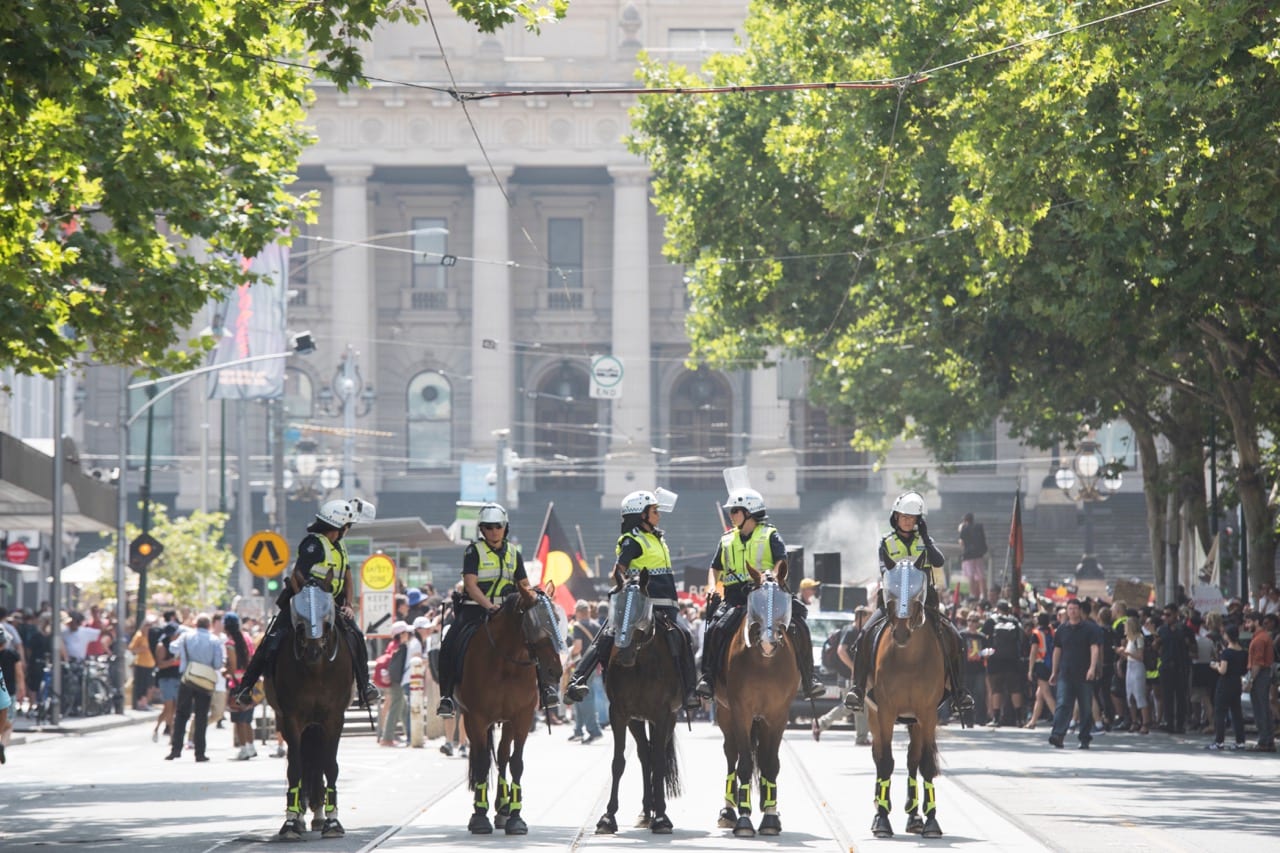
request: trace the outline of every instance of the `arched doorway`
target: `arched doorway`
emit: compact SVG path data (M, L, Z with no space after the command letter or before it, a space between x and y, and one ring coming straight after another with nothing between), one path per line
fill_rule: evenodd
M704 369L686 372L673 385L670 397L670 421L667 444L669 477L674 486L690 489L715 488L723 483L722 469L731 463L732 449L730 430L732 419L732 391L726 379L720 374Z
M589 379L586 370L565 362L544 375L532 393L535 425L532 452L538 463L538 484L568 489L595 490L599 481L600 425L597 421L598 403L589 396Z

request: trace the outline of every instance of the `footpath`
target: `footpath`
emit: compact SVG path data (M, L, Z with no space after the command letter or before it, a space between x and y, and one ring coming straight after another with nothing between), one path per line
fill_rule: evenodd
M158 708L145 711L126 710L123 714L109 714L86 717L74 716L64 716L56 726L47 722L38 725L34 717L28 717L25 712L13 713L15 709L10 708L10 717L13 727L10 743L10 748L53 738L71 735L82 735L145 723L154 723L159 712Z

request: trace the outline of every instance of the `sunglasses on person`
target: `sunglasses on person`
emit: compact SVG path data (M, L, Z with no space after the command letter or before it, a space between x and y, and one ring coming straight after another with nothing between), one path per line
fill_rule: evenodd
M501 530L505 526L500 523L483 523L479 524L479 528L483 531L492 530Z

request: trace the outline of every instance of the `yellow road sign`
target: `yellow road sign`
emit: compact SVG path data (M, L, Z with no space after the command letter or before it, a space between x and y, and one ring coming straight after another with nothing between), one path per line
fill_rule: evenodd
M365 560L361 567L361 580L365 589L377 591L389 588L394 584L396 569L394 561L388 556L384 554L374 554Z
M242 553L243 560L251 573L259 577L273 577L279 574L288 564L290 556L290 549L283 537L272 531L259 531L251 536L245 544Z

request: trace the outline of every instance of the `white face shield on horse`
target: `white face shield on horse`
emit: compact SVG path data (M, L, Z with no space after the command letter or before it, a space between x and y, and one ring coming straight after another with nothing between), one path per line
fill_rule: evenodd
M567 621L563 608L553 602L547 595L539 593L535 602L523 615L521 625L526 642L532 645L549 638L557 655L563 653L566 646Z
M639 581L632 579L627 582L619 594L616 609L618 614L614 645L619 650L631 647L637 633L647 632L652 628L654 616L652 600L642 592Z
M882 584L886 610L893 613L898 619L906 619L910 614L912 601L920 601L922 614L925 603L927 586L925 573L910 560L901 560L895 566L884 573Z
M748 594L746 616L743 623L745 644L749 647L759 643L766 656L770 655L790 626L792 611L791 598L768 573L760 586Z

